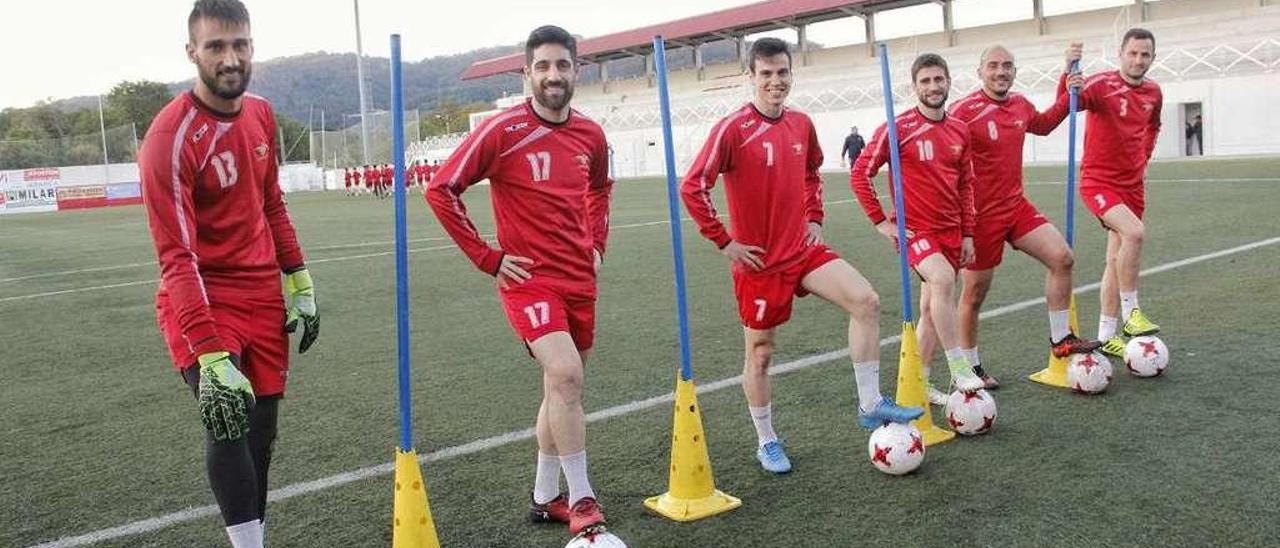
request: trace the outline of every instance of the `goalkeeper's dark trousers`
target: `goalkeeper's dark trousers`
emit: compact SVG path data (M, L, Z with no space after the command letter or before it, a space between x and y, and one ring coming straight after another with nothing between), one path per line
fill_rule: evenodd
M258 397L250 415L250 428L248 436L235 441L215 441L211 432L206 432L206 467L210 485L221 512L224 522L228 526L256 520L264 520L267 499L268 475L274 441L276 437L278 408L281 395ZM199 366L194 366L183 370L183 378L198 398Z

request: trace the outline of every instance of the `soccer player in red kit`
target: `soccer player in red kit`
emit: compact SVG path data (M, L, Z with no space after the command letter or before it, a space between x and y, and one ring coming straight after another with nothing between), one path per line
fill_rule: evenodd
M1072 284L1073 255L1064 238L1026 196L1022 179L1022 161L1024 142L1027 134L1048 135L1065 119L1069 107L1065 86L1060 86L1056 103L1042 113L1024 96L1011 90L1017 71L1013 55L1003 46L995 45L983 51L977 71L982 87L951 105L948 115L968 125L972 150L976 217L974 262L964 267L958 311L959 345L988 389L998 388L998 381L983 369L977 346L978 316L992 282L994 270L1001 262L1006 242L1046 265L1046 297L1049 311L1050 343L1053 354L1059 357L1096 350L1102 343L1080 339L1069 330L1069 307ZM1084 81L1079 74L1068 75L1072 63L1080 58L1082 44L1069 45L1066 56L1066 68L1061 79L1064 85L1078 85ZM931 328L920 330L920 352L926 362L933 356L937 337ZM943 403L945 395L932 390L929 398L935 403ZM932 322L922 322L924 327L932 327Z
M527 39L525 75L534 97L494 115L473 130L441 167L426 191L427 202L447 232L478 269L496 278L498 292L511 325L542 369L544 394L536 421L538 457L530 510L534 521L568 522L571 534L596 534L606 523L588 479L582 394L584 367L593 346L596 296L596 271L605 252L611 187L603 128L570 107L578 70L575 39L560 27L544 26L534 30ZM497 227L497 248L484 241L469 218L461 196L467 187L488 178ZM562 493L559 486L561 469L568 483L568 494Z
M1158 333L1159 327L1145 316L1139 308L1137 297L1142 246L1145 236L1145 171L1153 152L1161 124L1162 92L1158 84L1144 77L1155 61L1155 37L1147 29L1135 28L1125 32L1119 52L1119 69L1098 74L1088 78L1080 92L1080 108L1088 112L1079 192L1084 203L1107 230L1107 258L1100 289L1101 309L1097 339L1106 342L1102 352L1118 357L1123 356L1125 341L1117 332L1118 321L1123 321L1122 335L1130 337Z
M344 168L343 174L345 194L349 196L352 190L352 176L350 168Z
M848 341L854 366L861 426L872 430L887 421L904 423L922 415L923 409L900 407L879 392L879 298L866 278L823 243L821 231L824 216L820 170L823 160L814 125L807 115L784 106L792 84L791 55L786 43L773 37L756 41L750 50L748 79L754 90L754 99L717 123L683 180L681 198L702 233L729 258L745 341L743 387L758 438L756 456L764 470L777 474L790 472L791 464L774 430L771 415L771 384L767 371L773 354L776 328L789 320L794 298L812 292L844 309L849 314ZM718 218L709 192L722 173L733 230L727 230Z
M394 169L389 165L384 163L381 173L381 179L383 187L383 198L387 197L389 193L394 191Z
M193 90L180 94L157 114L146 136L139 157L144 203L160 266L161 281L156 298L157 321L177 369L196 396L206 435L206 464L209 481L234 548L261 548L270 463L279 403L284 393L289 362L288 337L300 320L305 324L299 350L304 353L314 342L319 328L314 287L278 184L276 129L271 106L264 98L244 93L251 76L253 48L248 12L239 0L198 0L189 15L187 54L199 73ZM281 273L288 299L282 298Z
M895 118L900 150L903 201L905 206L908 262L922 279L920 331L935 330L944 347L952 379L959 390L969 392L984 388L984 382L974 372L966 354L961 351L957 331L957 311L953 296L958 269L972 263L974 255L975 210L969 127L956 117L948 116L944 109L951 82L946 61L936 54L926 53L916 58L911 67L912 87L918 98L918 106ZM890 160L887 124L878 129L851 169L851 186L862 207L879 232L897 245L897 215L886 217L870 179Z
M353 194L357 194L360 192L362 175L362 171L356 167L351 169L352 174L353 190L352 188Z

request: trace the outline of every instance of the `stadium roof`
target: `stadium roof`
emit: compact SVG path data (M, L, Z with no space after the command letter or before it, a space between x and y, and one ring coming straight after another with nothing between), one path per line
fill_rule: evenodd
M652 50L652 38L659 33L673 46L685 46L727 39L746 35L907 6L930 3L935 0L767 0L751 4L587 39L579 40L578 57L586 62L599 62L646 54ZM475 62L460 77L465 80L521 71L524 63L524 53L516 53L506 56Z

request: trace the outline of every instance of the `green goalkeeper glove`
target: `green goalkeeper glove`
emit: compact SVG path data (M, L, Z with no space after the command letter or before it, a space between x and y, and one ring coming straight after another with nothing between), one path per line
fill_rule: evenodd
M314 286L308 270L303 268L286 276L285 287L287 296L286 307L287 313L285 327L286 332L295 333L300 318L303 324L303 332L299 345L299 353L304 353L312 346L319 334L319 319Z
M216 441L235 441L246 435L249 430L249 413L255 401L252 387L249 381L237 368L230 354L226 352L214 352L200 355L198 359L199 367L199 383L198 390L199 408L204 425L213 435Z

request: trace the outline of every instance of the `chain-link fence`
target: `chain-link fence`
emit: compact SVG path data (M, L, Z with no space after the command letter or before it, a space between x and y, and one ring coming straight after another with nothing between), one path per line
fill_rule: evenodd
M315 164L326 168L335 169L371 164L392 163L392 118L389 112L381 111L366 114L366 123L368 130L368 158L366 163L361 142L362 134L359 114L348 115L344 121L347 126L343 129L331 131L312 131L310 135L310 156ZM406 145L420 141L419 113L417 109L404 111L405 141Z
M104 163L104 134L100 132L47 139L23 140L0 140L0 170L34 168L56 166L89 165L108 163L127 163L136 161L138 138L133 124L110 127L105 131L106 157Z

